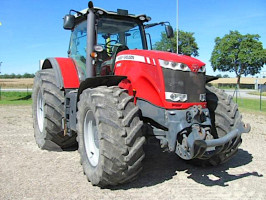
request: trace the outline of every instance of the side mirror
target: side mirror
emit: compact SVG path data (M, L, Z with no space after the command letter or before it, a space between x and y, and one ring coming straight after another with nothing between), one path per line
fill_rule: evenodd
M67 30L72 30L74 28L75 22L75 16L73 15L67 14L66 16L65 14L63 28Z
M168 39L169 38L173 38L174 36L174 32L172 26L168 25L166 25L165 28L166 34Z

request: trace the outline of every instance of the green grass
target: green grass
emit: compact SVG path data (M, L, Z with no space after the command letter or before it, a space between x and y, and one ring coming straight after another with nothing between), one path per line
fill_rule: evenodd
M260 95L260 92L258 91L253 91L255 92L250 92L247 94L256 95ZM262 94L262 96L266 96L266 92L262 92L261 96Z
M1 92L1 93L0 105L28 105L32 104L31 93L32 92Z
M238 107L243 110L250 111L256 111L260 112L258 111L266 112L266 100L262 100L261 103L261 108L262 108L260 111L260 100L258 99L245 99L241 98L240 100L238 97L237 101ZM234 97L234 101L236 102L236 100Z

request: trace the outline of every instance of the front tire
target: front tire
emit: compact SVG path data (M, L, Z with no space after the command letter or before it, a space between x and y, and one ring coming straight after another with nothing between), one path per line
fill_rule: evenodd
M206 86L207 104L208 109L209 109L212 126L211 133L214 138L219 138L224 136L231 131L237 128L242 121L242 117L235 102L233 102L232 96L226 94L223 90L213 87ZM192 164L202 166L215 166L223 163L231 159L238 151L238 146L242 143L241 137L233 140L233 146L224 152L221 152L208 159L193 159L189 161Z
M144 157L143 145L145 141L145 139L142 135L141 129L143 124L139 118L139 109L133 104L133 97L129 96L124 90L117 87L110 87L102 86L97 88L84 90L80 96L80 101L78 102L77 125L79 151L84 172L91 183L102 187L109 185L115 185L134 180L140 172L142 168L142 161Z

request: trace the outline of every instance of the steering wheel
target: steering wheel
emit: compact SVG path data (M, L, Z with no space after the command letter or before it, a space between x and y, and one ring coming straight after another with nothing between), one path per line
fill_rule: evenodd
M112 53L112 47L115 45L110 43L112 42L115 42L115 44L119 42L116 40L111 40L105 43L107 44L104 45L107 50L108 48L108 52Z
M107 48L108 45L115 46L110 44L109 43L113 42L118 43L118 41L116 40L111 40L107 42L106 41L105 47Z

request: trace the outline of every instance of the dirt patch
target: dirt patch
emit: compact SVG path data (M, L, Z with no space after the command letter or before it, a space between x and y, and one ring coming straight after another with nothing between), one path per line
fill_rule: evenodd
M83 174L82 168L79 163L79 155L77 151L61 152L50 152L41 150L37 147L33 135L31 111L31 106L0 106L0 199L116 199L242 199L266 199L266 193L265 189L266 183L266 158L264 154L266 151L266 133L265 129L266 125L266 116L254 114L243 114L244 121L251 124L253 130L248 134L243 134L243 142L240 149L234 158L230 161L217 167L203 168L194 167L183 162L174 154L163 153L155 146L146 147L146 155L143 172L137 180L128 184L108 189L102 189L93 186L88 182Z
M5 88L31 88L33 87L33 83L34 79L32 78L22 78L20 79L0 79L0 87Z

